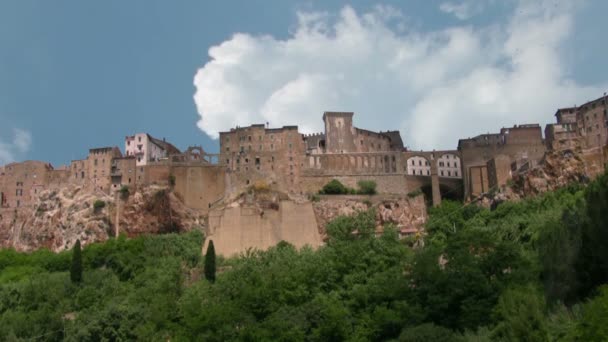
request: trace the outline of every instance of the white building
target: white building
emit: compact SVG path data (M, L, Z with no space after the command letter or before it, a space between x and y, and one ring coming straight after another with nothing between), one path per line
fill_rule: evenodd
M438 173L439 177L454 178L462 178L461 170L460 159L457 155L453 154L443 154L437 161Z
M407 160L407 175L411 175L430 176L430 172L431 168L428 160L423 157L418 156L414 156Z
M125 156L134 156L136 159L136 165L139 166L147 165L148 163L158 161L168 157L169 155L181 153L175 146L163 140L160 140L153 137L146 133L139 133L132 136L127 136L125 139Z

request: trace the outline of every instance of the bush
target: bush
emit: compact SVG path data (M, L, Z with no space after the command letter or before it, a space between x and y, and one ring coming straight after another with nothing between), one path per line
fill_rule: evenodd
M367 195L371 195L376 194L376 189L377 185L375 181L371 180L362 180L358 182L359 189L359 193L362 194Z
M341 182L335 179L334 179L328 183L324 186L320 192L322 194L346 194L349 192L348 188L344 186Z
M172 187L174 187L176 183L176 177L172 174L170 174L168 178L169 185Z
M309 200L313 202L317 202L320 201L320 197L316 194L313 194L309 196Z
M105 207L106 203L102 200L96 200L93 205L94 211L97 212Z
M119 191L121 199L125 200L126 199L128 198L130 194L129 187L125 185L123 185L120 189Z
M410 198L414 198L422 194L422 190L421 189L417 189L417 190L412 191L407 194L408 197Z

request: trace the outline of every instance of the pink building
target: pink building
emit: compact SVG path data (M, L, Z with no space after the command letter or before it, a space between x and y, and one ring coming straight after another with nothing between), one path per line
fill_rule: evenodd
M147 165L148 163L162 160L173 154L177 154L182 153L175 146L165 141L165 139L159 140L146 133L139 133L132 136L127 136L125 139L125 156L132 156L136 158L136 166L140 166Z

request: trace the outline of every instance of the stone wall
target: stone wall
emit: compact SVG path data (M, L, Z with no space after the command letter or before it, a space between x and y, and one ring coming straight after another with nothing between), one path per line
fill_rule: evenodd
M311 203L298 204L291 201L280 201L278 210L267 209L263 210L253 205L238 204L222 209L215 209L210 212L207 236L203 250L206 251L209 240L213 240L216 253L225 256L231 256L245 251L250 248L264 250L269 248L282 241L288 242L299 248L308 245L316 248L322 244L314 212Z

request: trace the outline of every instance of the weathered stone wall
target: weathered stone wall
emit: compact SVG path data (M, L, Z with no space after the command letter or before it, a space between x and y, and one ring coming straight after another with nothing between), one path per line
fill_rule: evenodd
M487 170L488 184L489 188L499 187L507 183L507 182L511 177L511 161L509 157L504 155L498 155L488 161L486 166Z
M212 210L209 215L209 222L206 241L203 249L206 251L209 240L213 240L216 253L225 256L231 256L245 251L250 248L264 250L269 248L282 241L289 242L299 248L307 244L315 248L322 244L315 216L311 203L298 204L291 201L280 201L278 210L262 210L255 206L236 203L228 208Z

